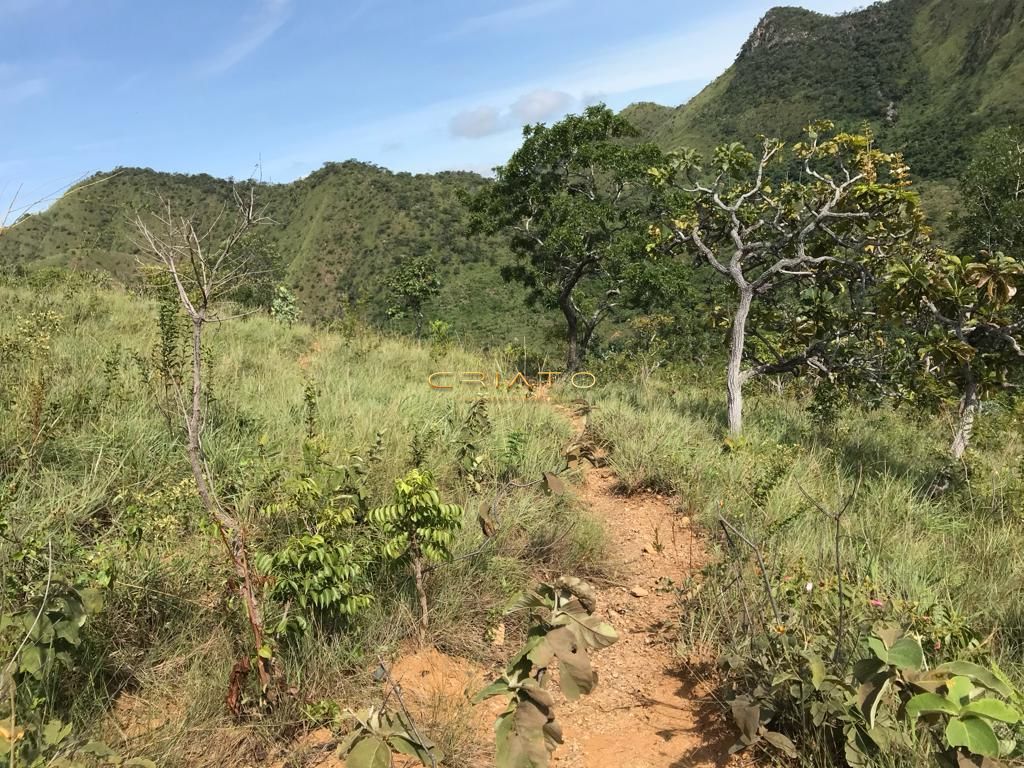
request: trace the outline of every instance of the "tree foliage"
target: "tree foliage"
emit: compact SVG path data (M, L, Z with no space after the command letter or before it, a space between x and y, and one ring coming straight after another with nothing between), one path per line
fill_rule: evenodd
M509 697L508 706L498 717L496 724L496 768L546 768L551 754L562 741L562 732L554 713L554 700L547 688L550 670L558 668L561 691L571 701L591 692L597 684L597 673L592 666L591 653L615 643L619 636L612 626L595 615L596 598L591 585L575 577L561 577L552 584L542 584L536 589L520 596L509 609L509 613L526 610L531 613L531 623L524 646L510 662L504 674L479 694L478 699L501 695Z
M580 368L600 323L619 305L622 283L629 264L641 258L649 219L647 170L661 160L661 152L651 144L635 144L636 130L622 117L602 105L589 107L582 115L571 115L551 126L537 124L524 128L524 142L506 164L496 169L496 181L469 201L476 231L506 233L518 262L503 269L504 278L525 284L533 300L560 309L566 322L567 371Z
M1005 128L989 131L979 140L970 162L959 182L959 208L953 215L953 227L956 234L956 247L962 252L976 253L984 250L993 253L1001 251L1011 255L1018 255L1024 252L1024 128Z
M910 188L908 169L899 155L878 150L869 132L852 134L836 130L828 121L810 126L804 140L789 147L779 140L765 139L757 157L739 142L719 147L706 167L698 153L685 151L651 173L662 187L666 223L656 234L668 248L709 264L734 289L735 305L731 324L727 386L729 432L735 436L742 431L742 393L744 384L757 375L815 370L824 375L834 374L835 353L863 332L873 272L892 247L912 241L923 222L916 195Z
M426 564L450 559L456 533L462 525L463 511L459 505L442 503L432 476L428 471L417 468L395 482L394 503L369 510L368 519L379 528L382 537L381 552L390 560L408 564L412 572L420 605L420 638L422 642L429 625L427 594L424 581Z
M421 334L424 320L423 310L426 303L440 292L441 284L438 274L439 265L434 258L424 255L403 258L399 265L388 278L386 283L390 298L388 309L388 316L394 319L409 317L414 318L417 336Z

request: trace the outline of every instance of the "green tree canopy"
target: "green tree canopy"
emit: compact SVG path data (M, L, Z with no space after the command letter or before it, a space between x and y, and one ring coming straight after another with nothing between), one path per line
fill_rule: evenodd
M423 310L426 303L440 292L441 284L438 274L439 268L436 258L426 255L405 257L385 282L390 298L387 312L390 318L414 317L417 336L421 334L424 320Z
M506 279L519 281L529 288L531 299L560 309L566 322L567 370L578 370L592 344L597 327L619 304L625 266L643 257L649 219L648 169L662 161L661 152L652 145L632 142L637 133L625 119L599 104L550 126L540 124L524 127L524 142L505 165L496 169L496 182L469 200L476 231L507 233L518 262L502 271Z
M719 147L708 165L693 151L682 152L665 167L652 172L662 185L665 222L662 232L668 247L710 264L714 272L735 290L727 372L728 428L733 437L742 432L743 385L756 375L814 370L831 375L836 351L849 347L850 340L865 333L867 293L873 271L883 264L890 249L913 240L922 223L917 195L909 189L908 169L898 154L888 154L875 147L871 134L837 132L831 123L822 122L808 128L805 140L789 146L775 139L765 139L757 156L739 142Z

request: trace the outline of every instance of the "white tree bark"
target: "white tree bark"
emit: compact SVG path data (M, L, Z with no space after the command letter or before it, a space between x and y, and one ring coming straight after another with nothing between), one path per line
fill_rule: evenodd
M970 442L979 405L978 396L978 384L971 376L965 385L959 408L958 424L950 450L952 457L958 460L962 458Z
M738 306L732 324L727 375L727 399L728 429L730 436L737 437L742 433L743 387L746 377L742 369L746 330L746 324L752 303L753 291L748 287L741 287Z

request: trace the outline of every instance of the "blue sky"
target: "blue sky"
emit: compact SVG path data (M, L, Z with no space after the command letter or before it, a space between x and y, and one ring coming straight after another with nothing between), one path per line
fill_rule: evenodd
M326 162L354 158L413 172L458 168L485 171L505 160L518 143L522 123L552 120L600 99L617 109L639 99L681 104L726 67L771 0L398 0L0 0L0 205L6 205L19 184L23 203L45 197L84 175L122 165L246 178L261 164L263 179L289 182ZM833 14L864 4L841 0L802 0L805 7Z

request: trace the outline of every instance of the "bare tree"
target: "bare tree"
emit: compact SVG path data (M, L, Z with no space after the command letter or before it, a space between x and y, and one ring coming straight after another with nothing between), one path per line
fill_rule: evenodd
M906 169L898 155L884 154L873 147L870 135L833 133L831 124L821 123L809 129L807 140L792 147L793 167L783 163L786 146L778 140L764 140L759 158L737 143L716 150L709 180L695 153L685 153L663 177L674 192L666 215L674 243L708 264L735 287L737 300L731 326L727 372L728 430L735 437L742 432L743 387L753 376L792 372L805 367L825 368L826 348L844 332L833 322L802 323L807 335L783 334L772 340L772 318L750 332L771 352L772 361L753 359L747 344L748 319L756 302L761 301L780 327L806 309L781 290L784 286L813 285L848 286L885 245L911 236L917 221L915 196L907 189Z
M253 189L244 194L234 192L235 211L232 219L224 210L207 226L200 226L195 216L176 216L169 201L163 201L163 210L148 221L138 215L134 221L140 238L136 243L143 255L139 258L154 264L168 275L176 290L180 304L191 323L191 392L186 392L175 382L176 393L185 424L187 439L186 450L200 500L217 527L232 564L239 595L245 606L257 653L261 689L267 693L271 679L270 660L259 653L264 644L263 618L250 565L245 533L240 521L218 500L203 451L202 436L204 425L202 363L202 338L207 323L227 320L214 314L215 303L253 277L253 258L244 246L244 236L258 225L269 220L264 211L257 210Z

